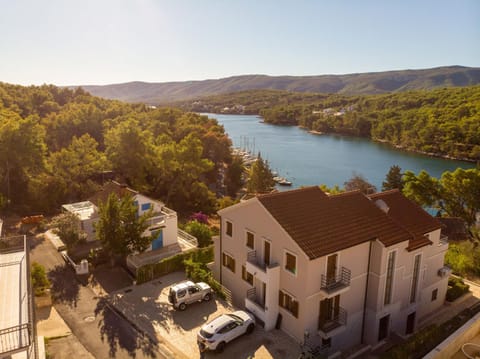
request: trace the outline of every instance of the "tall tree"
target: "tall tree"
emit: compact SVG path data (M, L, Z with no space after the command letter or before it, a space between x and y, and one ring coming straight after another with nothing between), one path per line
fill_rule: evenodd
M3 195L9 201L16 202L21 202L23 198L28 193L27 188L30 176L39 172L44 168L44 158L46 149L44 141L45 132L42 126L40 126L38 118L33 116L23 119L17 114L8 110L1 110L0 115L0 189Z
M367 179L362 175L357 173L354 173L350 179L346 182L345 181L344 186L346 191L360 190L362 193L367 194L371 194L376 192L376 188L373 184L369 183Z
M243 181L243 176L245 169L243 162L243 159L239 156L233 156L231 163L229 164L225 173L224 180L226 187L226 191L229 196L236 197L237 193L243 185L244 179Z
M397 165L392 165L394 166L391 166L384 182L382 182L382 191L385 191L393 189L398 189L401 191L403 188L403 184L401 168Z
M409 198L415 201L421 205L436 208L449 216L463 218L470 227L476 222L476 215L480 210L480 169L470 169L466 170L458 168L453 172L445 171L439 180L430 176L427 172L421 171L417 177L412 171L406 171L403 179L405 184L403 193Z
M145 213L138 217L138 210L131 196L125 196L120 199L114 194L111 194L105 203L101 204L99 210L99 220L95 226L97 239L101 241L105 250L112 256L116 256L125 257L130 254L145 251L150 245L152 238L142 235L148 227L147 221L150 217L152 213Z
M65 202L69 202L79 200L83 198L88 198L96 188L95 184L91 179L93 175L100 173L107 168L107 163L104 153L97 151L98 143L90 135L86 134L78 138L74 136L69 146L51 154L48 161L52 175L58 177L63 181L69 184L64 198Z
M248 192L253 193L266 193L272 191L274 187L275 183L273 179L273 175L269 166L268 161L264 161L260 153L258 153L257 160L252 164L248 181L247 186Z

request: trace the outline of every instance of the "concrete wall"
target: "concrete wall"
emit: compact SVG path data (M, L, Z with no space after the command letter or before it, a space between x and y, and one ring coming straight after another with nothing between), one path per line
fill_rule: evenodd
M476 336L480 334L480 312L471 319L440 344L424 357L424 359L449 359L453 357L455 353L461 350L462 345L468 342Z

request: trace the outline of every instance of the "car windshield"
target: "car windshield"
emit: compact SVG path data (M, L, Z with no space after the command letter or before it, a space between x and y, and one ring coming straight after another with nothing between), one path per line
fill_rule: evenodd
M212 337L213 335L213 333L210 333L202 329L201 328L200 333L203 337L207 338L207 339Z
M226 314L235 320L236 321L242 323L245 321L240 317L234 314Z

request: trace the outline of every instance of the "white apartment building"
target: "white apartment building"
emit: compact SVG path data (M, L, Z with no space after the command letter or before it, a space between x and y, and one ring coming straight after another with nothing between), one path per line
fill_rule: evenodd
M221 234L215 241L215 257L214 276L232 292L234 303L249 310L266 329L280 328L301 343L308 337L308 341L321 346L331 354L358 346L376 347L393 332L403 336L413 333L420 319L443 305L446 291L449 271L444 265L444 256L449 244L440 235L441 223L396 190L366 196L357 191L328 196L316 186L291 191L262 195L219 211L221 218Z

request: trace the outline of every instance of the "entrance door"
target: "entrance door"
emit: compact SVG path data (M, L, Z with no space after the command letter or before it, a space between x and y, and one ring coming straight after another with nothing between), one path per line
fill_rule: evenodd
M335 254L330 256L327 259L327 285L335 283L335 279L337 270L337 258L338 256L339 255Z
M389 325L390 315L386 315L380 319L379 324L378 341L380 341L384 339L388 336L389 329Z
M263 255L264 263L267 267L268 266L270 265L270 242L269 242L265 240L264 243L264 251Z
M155 238L152 242L152 250L154 250L159 249L163 247L163 230L161 229L156 233L154 234L154 238Z
M406 329L406 333L407 335L413 333L415 325L415 320L416 312L412 312L414 313L409 314L407 318Z

